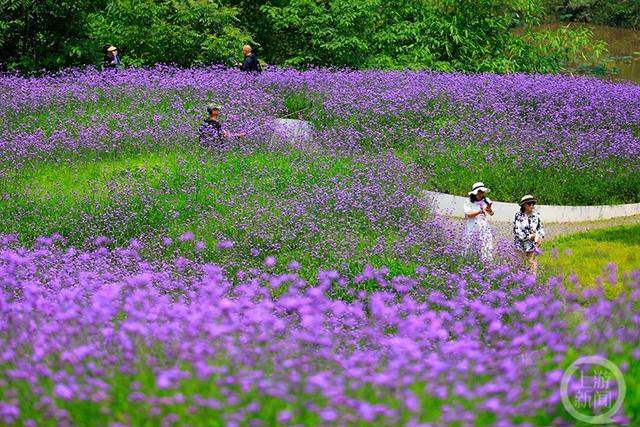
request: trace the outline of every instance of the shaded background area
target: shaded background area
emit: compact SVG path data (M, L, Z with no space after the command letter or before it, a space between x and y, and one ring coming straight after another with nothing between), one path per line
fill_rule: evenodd
M540 26L539 28L547 30L555 30L560 27L568 25L574 27L587 28L592 31L594 40L607 42L608 51L598 63L594 64L585 63L578 58L565 65L566 71L573 73L594 74L608 79L620 81L624 80L640 83L640 31L635 29L583 23L554 23Z

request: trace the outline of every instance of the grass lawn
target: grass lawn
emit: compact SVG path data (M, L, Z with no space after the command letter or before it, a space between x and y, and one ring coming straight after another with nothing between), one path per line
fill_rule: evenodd
M561 237L548 243L547 249L541 258L541 265L545 267L550 274L576 275L578 284L582 286L592 286L599 283L605 283L608 290L614 295L624 288L625 281L631 271L640 269L640 224L634 224L578 233L573 235ZM615 269L611 264L616 263Z
M406 237L397 221L416 221L408 230L419 230L424 211L402 203L393 205L400 187L403 194L418 194L418 186L390 176L378 177L381 168L373 161L346 156L316 153L312 154L293 149L272 150L258 149L248 153L233 149L217 153L194 146L182 146L167 150L143 151L130 150L115 154L86 154L68 162L37 161L28 167L8 172L0 187L0 234L16 234L23 245L29 246L40 236L63 235L67 244L80 248L92 247L91 242L98 236L107 236L115 247L127 246L133 238L149 243L143 255L151 258L184 256L237 269L261 266L265 256L274 255L282 262L296 260L303 266L302 276L313 279L318 269L340 269L358 275L366 263L389 267L393 272L407 274L414 271L416 264L394 253L394 244ZM413 249L426 251L424 244L418 242L403 248L408 254ZM188 232L193 236L182 243L179 237ZM165 237L174 243L160 244ZM219 244L228 245L220 251Z

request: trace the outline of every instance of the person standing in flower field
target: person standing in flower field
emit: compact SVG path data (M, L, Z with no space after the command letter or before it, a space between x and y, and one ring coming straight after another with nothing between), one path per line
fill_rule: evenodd
M220 148L224 146L226 138L241 137L245 136L245 133L239 133L233 134L222 131L222 126L218 119L221 108L221 106L217 104L207 104L207 111L209 116L202 124L199 128L199 141L201 145L208 148L212 148L216 147Z
M236 61L233 61L235 65L239 66L241 71L252 72L261 72L262 70L256 56L252 51L252 47L249 45L243 45L243 52L244 60L242 64L240 64Z
M536 275L538 266L537 256L540 252L540 246L545 236L545 232L538 212L534 212L534 208L536 201L532 195L524 195L520 201L520 211L515 214L513 231L514 235L514 245L516 249L521 255L524 263L529 272Z
M103 61L103 69L117 69L120 64L120 61L117 49L115 46L109 45L104 45L104 51L105 55Z
M489 262L493 260L493 235L487 219L487 215L491 216L495 214L492 207L492 202L486 197L486 193L491 191L481 182L476 182L472 187L472 191L468 193L469 197L464 204L464 211L466 222L466 231L465 229L467 252L479 255L483 262Z

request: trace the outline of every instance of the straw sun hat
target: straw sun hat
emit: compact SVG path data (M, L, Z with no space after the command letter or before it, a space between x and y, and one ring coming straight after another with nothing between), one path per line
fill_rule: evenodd
M530 202L537 203L537 202L533 196L531 195L526 195L522 197L519 203L520 206L522 206L526 203Z

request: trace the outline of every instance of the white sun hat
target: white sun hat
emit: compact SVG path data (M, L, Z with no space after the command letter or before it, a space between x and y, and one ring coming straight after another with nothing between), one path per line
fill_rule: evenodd
M478 191L482 191L485 193L487 193L491 191L489 188L485 187L483 182L475 182L472 187L472 191L467 194L470 195L477 195Z

